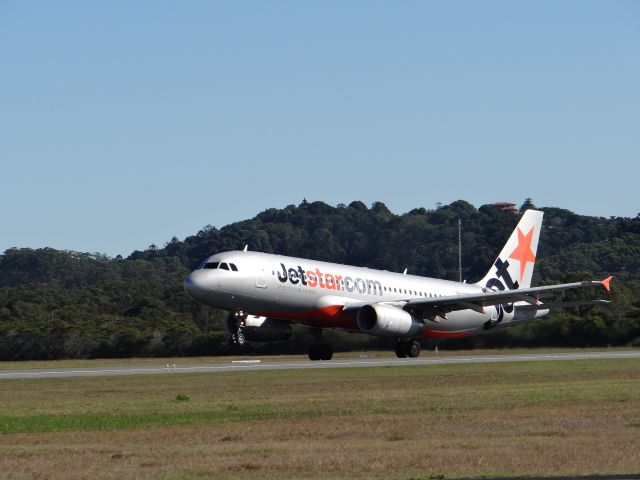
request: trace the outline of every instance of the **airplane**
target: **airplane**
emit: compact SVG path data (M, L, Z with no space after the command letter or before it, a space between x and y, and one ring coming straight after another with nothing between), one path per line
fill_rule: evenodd
M302 324L314 328L317 342L308 347L309 360L330 360L334 354L331 345L321 342L323 329L338 329L397 339L395 351L398 358L419 357L422 340L439 340L472 336L496 329L518 325L545 316L552 309L582 305L607 304L607 300L542 303L541 299L560 291L600 285L610 292L611 276L601 281L588 281L536 287L530 287L542 222L543 212L530 209L524 213L492 266L481 281L471 284L393 272L251 251L229 251L210 256L184 279L184 288L191 297L207 305L230 311L226 326L234 343L243 345L248 341L263 342L289 340L292 335L291 324Z

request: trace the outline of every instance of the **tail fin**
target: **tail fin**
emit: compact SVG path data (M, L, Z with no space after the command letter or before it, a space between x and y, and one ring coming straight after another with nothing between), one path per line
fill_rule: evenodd
M494 290L509 290L521 288L527 288L531 286L531 281L542 222L543 212L535 210L527 210L512 233L490 270L478 284Z

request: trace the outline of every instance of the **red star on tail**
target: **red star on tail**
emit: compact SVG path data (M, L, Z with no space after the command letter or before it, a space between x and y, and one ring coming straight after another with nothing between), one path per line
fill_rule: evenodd
M533 236L533 226L525 236L519 228L517 229L518 239L518 245L514 251L510 254L509 258L520 262L520 283L522 281L527 262L533 263L536 259L535 255L531 249L531 244Z

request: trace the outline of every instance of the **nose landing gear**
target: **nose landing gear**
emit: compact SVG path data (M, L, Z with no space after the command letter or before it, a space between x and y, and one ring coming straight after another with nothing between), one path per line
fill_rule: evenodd
M227 320L228 324L228 329L231 334L231 342L240 346L244 346L246 342L246 339L243 331L246 325L246 321L247 315L243 310L239 309L230 314Z

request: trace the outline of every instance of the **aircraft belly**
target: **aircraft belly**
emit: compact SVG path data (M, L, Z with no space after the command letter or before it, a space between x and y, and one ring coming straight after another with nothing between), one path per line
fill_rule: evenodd
M482 314L469 310L450 312L445 318L441 318L439 322L427 321L422 333L422 338L437 338L441 339L452 338L459 338L476 335L484 330L484 324L490 319L490 315L486 314Z
M357 329L356 320L355 315L344 313L343 309L344 299L336 296L324 296L310 295L306 296L292 295L284 298L280 297L276 302L273 301L264 303L264 309L260 311L259 315L289 320L314 327L332 328Z

